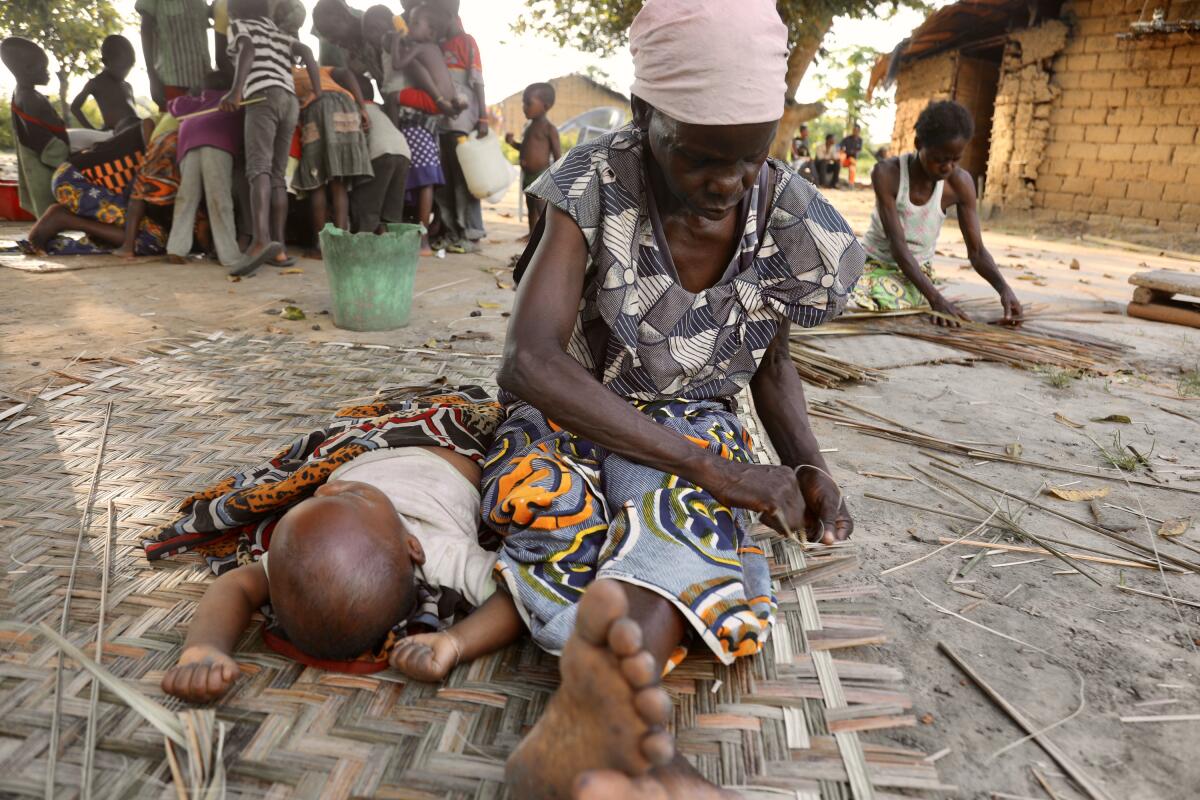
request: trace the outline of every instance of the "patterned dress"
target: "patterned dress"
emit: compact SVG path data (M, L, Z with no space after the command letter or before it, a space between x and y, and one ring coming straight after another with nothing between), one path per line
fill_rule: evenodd
M579 313L567 352L607 387L658 423L727 460L753 462L752 445L733 409L735 395L749 383L781 323L815 326L839 314L864 263L864 254L844 219L811 186L779 162L770 162L742 203L742 241L723 278L712 288L693 294L680 286L644 170L643 134L630 126L574 148L528 190L571 216L584 234L590 257ZM609 577L649 589L670 600L689 622L692 630L723 663L760 650L777 610L764 555L748 536L749 513L725 507L703 488L616 455L559 427L530 404L505 396L507 414L484 466L483 520L505 538L497 568L540 647L559 653L574 626L576 602L596 577Z

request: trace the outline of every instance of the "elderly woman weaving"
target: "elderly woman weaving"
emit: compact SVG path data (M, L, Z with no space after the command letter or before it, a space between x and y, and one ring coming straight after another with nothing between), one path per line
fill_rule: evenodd
M484 468L483 519L507 538L497 568L539 645L562 656L563 683L540 722L509 761L508 776L517 797L700 797L719 793L678 756L662 725L671 709L657 679L697 639L725 663L761 650L777 610L765 557L747 533L751 511L781 532L806 531L809 538L831 543L851 535L852 520L818 449L787 343L790 324L816 326L840 313L865 257L844 219L807 182L767 155L783 110L788 36L771 0L744 0L733 13L722 0L649 0L630 30L635 75L632 125L573 149L527 191L548 201L548 212L528 249L499 379L507 412ZM758 465L737 413L735 397L747 385L784 466Z

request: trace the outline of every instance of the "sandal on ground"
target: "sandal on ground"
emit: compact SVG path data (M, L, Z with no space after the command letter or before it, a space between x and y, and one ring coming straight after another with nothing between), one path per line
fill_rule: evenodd
M244 277L252 274L264 263L275 258L283 251L283 244L276 242L271 242L256 256L244 255L242 259L229 271L229 275L237 277Z

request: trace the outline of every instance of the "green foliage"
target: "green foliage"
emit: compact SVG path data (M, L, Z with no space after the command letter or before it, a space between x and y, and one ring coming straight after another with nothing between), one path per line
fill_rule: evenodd
M11 151L15 149L15 141L14 132L12 126L12 117L9 97L0 97L0 151Z
M868 101L866 89L870 71L880 54L876 49L865 46L856 46L828 54L817 77L822 86L827 90L824 99L827 105L844 112L845 131L849 132L853 125L860 122L864 109L884 107L888 102L885 97L874 97Z
M16 35L30 39L44 48L58 65L59 92L64 94L70 77L94 74L101 68L100 47L104 37L122 31L124 21L109 0L3 0L0 4L0 37ZM66 99L61 103L65 111Z
M1043 367L1034 370L1040 375L1053 387L1059 389L1065 389L1075 381L1083 377L1083 373L1079 370L1058 368L1059 367Z

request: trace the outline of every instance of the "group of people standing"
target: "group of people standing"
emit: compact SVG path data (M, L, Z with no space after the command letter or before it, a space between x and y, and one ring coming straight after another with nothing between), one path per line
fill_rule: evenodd
M161 113L155 119L141 120L127 78L138 57L130 40L110 35L101 46L104 70L89 81L70 107L82 128L72 131L37 87L49 82L49 58L33 41L12 36L0 45L0 55L18 82L13 102L22 205L39 216L23 246L30 251L63 254L115 251L124 256L166 254L173 262L187 260L197 242L236 275L247 275L264 264L288 266L286 224L295 201L306 199L311 217L309 255L320 256L316 233L328 222L348 231L383 233L387 224L411 219L424 225L423 250L476 251L484 231L480 201L469 192L455 149L464 135L487 135L486 103L479 46L463 28L456 0L404 0L398 10L380 4L360 13L341 0L319 0L313 10L313 31L320 43L319 57L297 39L307 11L297 0L146 0L137 0L142 47L153 98ZM82 108L90 96L101 110L101 132L95 134ZM70 229L86 233L85 241L58 235ZM216 59L210 59L208 28L215 33Z

